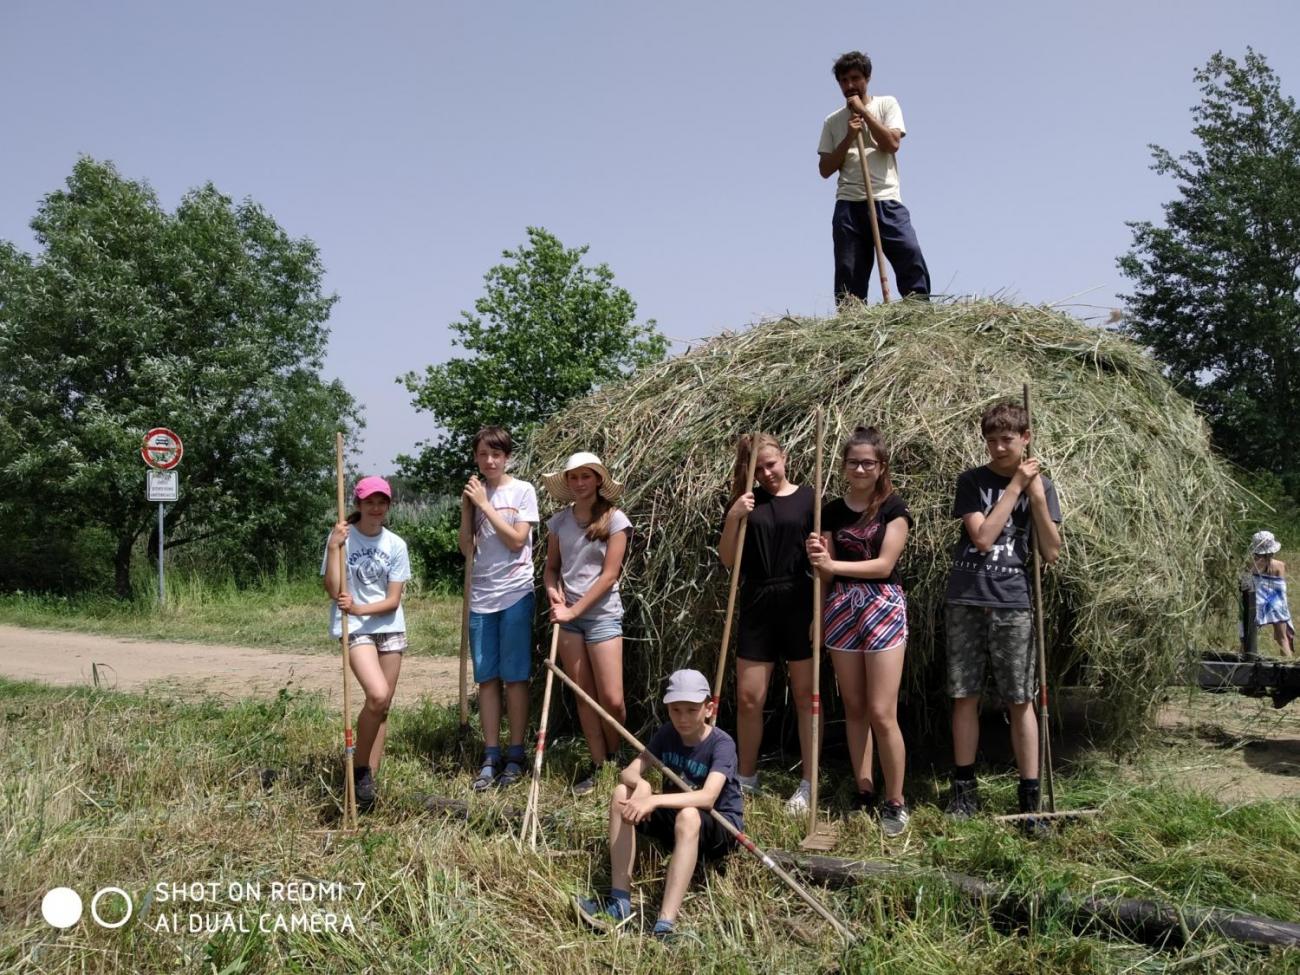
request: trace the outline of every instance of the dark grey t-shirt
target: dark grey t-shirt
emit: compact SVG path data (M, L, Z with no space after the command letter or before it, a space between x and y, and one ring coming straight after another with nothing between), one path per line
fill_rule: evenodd
M1021 493L993 548L987 554L977 550L963 524L954 552L946 599L949 603L1000 608L1030 608L1029 586L1025 570L1032 527L1032 519L1028 494ZM957 519L971 513L989 514L1013 478L994 473L987 465L964 471L957 479L951 515ZM1049 515L1054 523L1060 523L1061 515L1057 496L1052 480L1041 474Z
M696 745L686 745L671 723L666 723L658 729L647 744L647 750L695 788L701 788L711 772L721 772L727 777L713 808L739 829L743 830L743 803L737 779L737 753L735 741L724 731L716 726ZM677 791L675 786L665 778L665 791Z

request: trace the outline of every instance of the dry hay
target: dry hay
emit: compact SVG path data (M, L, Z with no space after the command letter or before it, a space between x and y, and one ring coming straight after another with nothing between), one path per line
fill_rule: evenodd
M594 449L629 487L622 503L636 529L624 576L627 696L632 705L653 706L659 680L677 666L692 665L712 676L716 663L728 577L716 553L738 435L757 428L776 435L788 451L791 480L811 478L814 406L826 408L827 499L841 490L837 450L848 432L861 422L879 426L893 446L893 479L917 519L902 564L911 628L903 692L942 703L943 596L958 523L948 515L957 473L987 460L977 422L985 407L1032 387L1036 452L1058 486L1064 516L1062 557L1044 576L1052 686L1064 680L1093 688L1098 713L1113 743L1131 743L1144 726L1159 688L1174 677L1199 629L1210 616L1231 612L1232 570L1226 535L1244 497L1209 444L1208 430L1189 402L1174 390L1151 358L1131 342L1050 309L979 301L854 306L829 319L787 317L717 338L576 403L536 433L521 459L522 475L536 481L573 450Z

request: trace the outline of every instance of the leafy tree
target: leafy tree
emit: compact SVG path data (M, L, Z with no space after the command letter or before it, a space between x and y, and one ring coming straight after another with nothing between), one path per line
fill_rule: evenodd
M1300 118L1293 98L1282 95L1279 79L1260 55L1249 49L1242 64L1218 52L1194 75L1203 99L1192 111L1198 147L1179 156L1153 145L1154 171L1176 178L1179 196L1164 206L1165 226L1132 222L1133 249L1117 261L1121 271L1135 282L1134 293L1126 298L1126 332L1145 344L1194 395L1211 420L1219 445L1242 465L1281 475L1292 493L1300 497L1300 309L1297 298L1300 257Z
M165 211L148 185L123 178L111 164L82 157L63 188L45 197L31 225L41 249L33 256L0 241L0 512L8 529L0 542L0 586L82 584L61 562L88 536L107 540L116 592L128 595L133 548L156 523L156 507L145 499L141 441L150 426L169 426L184 439L180 500L168 508L168 547L202 540L242 575L319 544L330 504L334 430L360 424L353 400L341 385L318 376L328 334L325 322L336 297L321 292L322 267L313 242L289 237L261 207L250 201L235 204L209 184L186 194L173 214Z
M418 458L400 457L404 473L436 491L456 492L473 468L469 445L482 424L501 424L521 441L539 424L571 401L639 367L663 359L668 346L652 320L635 325L636 305L628 291L616 285L607 264L590 267L581 262L588 248L568 249L545 229L529 227L527 244L502 254L506 261L485 273L485 294L475 302L475 314L465 311L451 327L458 337L452 341L471 354L399 378L413 395L415 408L431 413L442 432L437 440L416 445L423 448Z

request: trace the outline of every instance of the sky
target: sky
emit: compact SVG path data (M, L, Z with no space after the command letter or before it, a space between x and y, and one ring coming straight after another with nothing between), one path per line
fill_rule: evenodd
M1294 0L1027 2L916 2L889 6L718 0L714 2L333 2L322 0L175 2L3 0L0 12L0 237L34 251L29 225L43 196L62 185L80 153L113 161L126 177L147 181L168 209L189 189L211 180L227 196L256 199L289 233L318 243L335 305L325 372L340 378L364 406L367 425L357 458L365 471L392 473L394 457L436 434L428 413L416 413L397 376L456 355L450 324L482 294L483 274L538 225L605 264L679 350L702 337L785 314L827 314L833 308L830 226L835 181L818 177L816 150L823 118L843 104L829 67L844 50L864 49L875 63L870 92L897 96L909 131L898 154L902 189L938 292L1062 304L1084 319L1103 319L1126 287L1114 264L1132 241L1126 220L1158 219L1175 186L1149 170L1151 142L1181 152L1192 146L1190 109L1199 100L1192 75L1217 49L1240 59L1248 45L1265 55L1289 94L1300 89L1300 6Z

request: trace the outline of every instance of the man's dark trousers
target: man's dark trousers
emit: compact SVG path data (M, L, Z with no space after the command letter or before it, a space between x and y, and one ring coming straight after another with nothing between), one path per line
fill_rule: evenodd
M866 301L874 263L874 247L866 201L836 200L833 219L833 234L835 265L834 289L837 303L850 294ZM929 296L931 289L930 276L906 207L898 201L877 201L875 205L883 252L894 271L899 293L903 295Z

